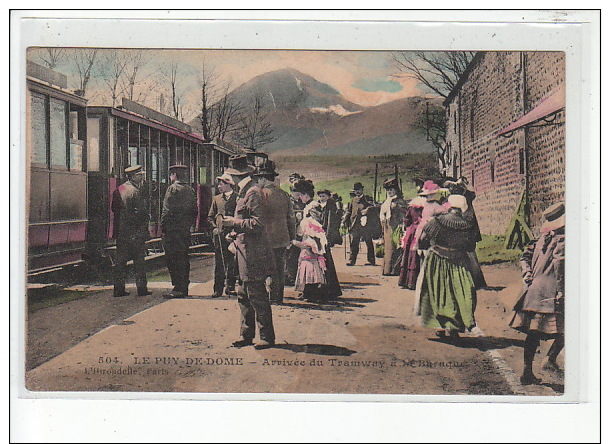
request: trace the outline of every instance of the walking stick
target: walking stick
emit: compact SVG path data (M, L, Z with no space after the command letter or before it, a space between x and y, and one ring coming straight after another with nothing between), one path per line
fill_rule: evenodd
M222 215L218 214L216 218L217 221L216 224L218 232L217 233L219 250L220 250L221 259L223 267L225 280L225 288L228 276L228 267L224 255L222 240L221 234L223 225L222 220Z

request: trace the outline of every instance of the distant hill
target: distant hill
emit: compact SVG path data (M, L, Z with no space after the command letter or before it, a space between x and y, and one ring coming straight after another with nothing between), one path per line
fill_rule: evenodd
M372 107L362 107L346 100L332 87L296 70L284 69L263 74L242 85L230 94L244 104L250 103L258 94L274 128L275 141L263 147L261 151L285 156L305 154L309 155L356 156L434 152L434 147L426 138L421 128L416 127L416 123L425 111L425 99L418 97L402 99ZM198 126L195 119L192 124L194 128Z

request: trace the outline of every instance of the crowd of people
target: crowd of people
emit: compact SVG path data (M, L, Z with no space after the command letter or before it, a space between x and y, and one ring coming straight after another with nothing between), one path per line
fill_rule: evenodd
M482 239L473 204L475 196L465 179L415 180L418 196L406 201L398 177L390 178L383 183L387 198L379 203L365 193L363 183L355 182L345 209L341 197L327 189L316 190L314 183L298 173L290 174L290 194L276 184L277 173L275 163L268 159L256 167L249 164L245 155L230 158L230 166L216 180L218 194L213 199L209 212L215 256L213 297L237 296L241 316L240 338L232 344L236 347L254 345L255 331L259 331L258 349L274 346L275 340L271 304L283 304L285 286L294 286L301 299L315 303L333 300L342 295L332 253L334 245L350 246L347 266L356 266L361 243L366 245L366 265L375 266L377 257L383 257L382 275L397 276L398 287L415 291L414 311L424 326L434 329L441 340L458 341L460 333L474 329L478 290L487 285L476 255L476 245ZM563 346L564 207L560 202L546 210L540 237L528 246L521 260L525 290L515 306L515 314L509 325L526 334L522 384L539 383L531 368L541 340L554 339L545 364L546 369L559 371L556 359ZM145 198L140 191L144 173L141 165L125 169L128 180L115 191L112 206L118 225L114 296L125 296L125 268L128 259L133 258L138 296L148 294L144 261L148 221ZM165 196L161 221L165 254L174 289L163 297L180 298L188 295L190 230L197 213L196 195L186 181L187 167L180 165L170 167L171 184Z

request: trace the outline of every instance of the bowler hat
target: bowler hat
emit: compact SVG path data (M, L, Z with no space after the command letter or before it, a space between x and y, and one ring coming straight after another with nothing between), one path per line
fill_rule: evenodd
M333 195L332 194L329 189L320 189L322 190L318 190L317 193L318 195L323 194L325 194L329 196L329 197Z
M253 176L265 176L269 175L273 176L277 176L279 175L275 170L275 162L272 161L268 159L266 159L262 164L257 167L252 175Z
M254 167L248 164L247 157L246 155L236 155L229 158L229 163L230 167L225 170L226 173L233 175L243 175L251 173L256 169Z
M142 166L140 165L133 165L135 166L130 166L126 168L124 170L126 174L131 175L129 174L134 174L139 172L142 171Z
M353 190L363 190L364 188L363 184L359 182L358 182L354 184Z

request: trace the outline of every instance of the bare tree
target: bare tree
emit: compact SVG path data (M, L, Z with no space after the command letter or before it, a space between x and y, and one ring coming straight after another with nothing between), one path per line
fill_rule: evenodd
M406 76L417 80L429 90L440 97L446 98L450 92L454 89L462 75L474 57L475 52L465 51L437 51L433 52L419 51L412 52L397 52L393 54L394 63L399 73L394 76L397 77Z
M239 142L257 151L265 145L274 141L273 128L271 124L268 120L268 113L264 110L262 93L257 92L251 101L250 105L245 111L241 119L241 127L237 134Z
M211 121L211 136L221 139L226 139L231 135L242 128L241 118L243 111L243 106L235 96L230 93L233 80L229 79L226 83L221 98L212 106Z
M476 53L467 51L439 51L433 52L416 51L412 52L397 52L393 54L395 66L399 73L393 77L407 77L415 79L429 91L442 98L447 98L450 93L457 85L468 66L472 61ZM425 131L427 140L435 146L442 175L446 172L447 161L446 157L447 147L445 142L446 132L446 116L444 107L427 102L425 112L415 125Z
M86 97L87 86L88 86L98 53L98 49L83 49L85 50L80 50L75 53L74 62L76 66L79 78L79 84L77 90L77 94Z
M199 116L203 138L207 142L211 141L213 138L214 127L213 129L213 113L212 104L214 101L214 85L215 77L213 71L206 66L204 61L202 61L199 83L201 93L200 106L200 110L201 112Z
M108 53L104 60L102 71L103 71L102 76L106 91L109 95L112 103L112 107L116 106L119 98L123 95L124 92L121 83L126 66L126 57L120 50L113 50L109 53Z
M66 52L64 48L45 48L43 52L39 56L40 60L50 69L55 69L64 59L66 55Z
M164 76L168 85L171 101L171 113L173 118L180 119L182 112L182 105L183 91L181 91L181 80L179 66L177 62L171 62L166 68Z
M415 126L424 132L427 140L431 142L436 149L436 152L440 166L441 172L445 172L448 159L446 158L447 148L445 141L446 131L446 116L444 107L435 102L426 102L426 107L420 118L415 121Z
M123 72L123 90L124 88L126 98L141 103L145 100L150 90L149 88L138 88L138 84L143 84L146 79L152 75L150 74L145 74L144 69L149 63L151 60L151 56L145 50L131 50L126 52L125 53L125 68Z

